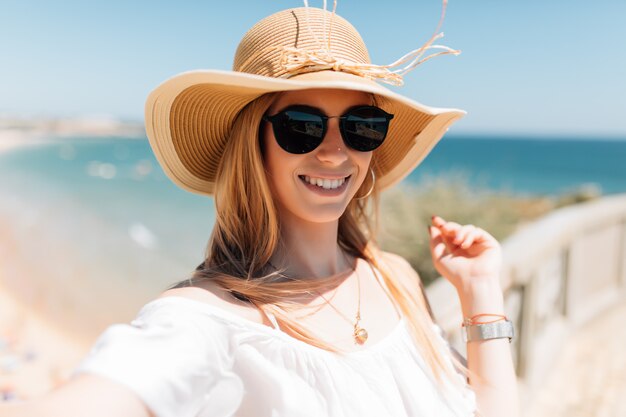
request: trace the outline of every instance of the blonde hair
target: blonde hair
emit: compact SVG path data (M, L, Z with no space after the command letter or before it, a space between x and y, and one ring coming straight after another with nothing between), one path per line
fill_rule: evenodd
M338 349L314 336L301 324L289 317L288 312L298 308L299 304L288 299L322 290L336 282L336 276L314 280L283 279L284 275L267 265L280 244L280 221L266 177L260 140L261 118L276 97L276 92L261 96L247 105L238 115L230 132L230 136L217 171L215 193L216 220L208 245L205 260L189 279L176 284L170 288L185 286L204 280L215 282L238 298L248 301L263 311L274 314L281 327L305 342L322 349L340 353ZM338 221L338 244L345 253L365 260L380 273L394 301L406 318L411 333L419 352L433 372L440 387L444 386L442 376L446 375L448 380L458 384L459 377L448 365L444 356L445 347L435 332L432 314L418 275L415 284L422 291L410 292L394 274L397 270L390 269L375 242L375 227L377 223L379 192L375 184L371 193L367 198L352 200ZM467 377L470 372L454 355L450 355L453 366ZM366 195L372 187L369 175L357 192L357 196ZM376 152L374 152L370 168L376 173Z

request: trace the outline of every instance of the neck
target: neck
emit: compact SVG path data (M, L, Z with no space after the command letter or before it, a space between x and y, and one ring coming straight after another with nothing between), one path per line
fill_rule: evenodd
M302 278L306 277L319 278L338 274L354 267L353 260L345 254L340 248L337 241L338 231L338 220L325 223L304 222L300 219L281 217L281 238L282 244L272 258L271 262L276 268L285 269L286 276Z

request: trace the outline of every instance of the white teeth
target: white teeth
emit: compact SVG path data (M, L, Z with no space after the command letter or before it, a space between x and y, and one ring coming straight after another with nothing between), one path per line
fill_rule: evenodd
M304 176L303 179L308 183L321 187L325 189L335 189L341 186L346 182L346 178L336 179L331 180L329 179L313 178L309 176Z

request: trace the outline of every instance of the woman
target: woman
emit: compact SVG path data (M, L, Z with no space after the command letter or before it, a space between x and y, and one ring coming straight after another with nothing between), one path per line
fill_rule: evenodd
M146 106L146 125L152 148L168 176L184 189L215 197L216 221L205 259L189 280L178 283L141 309L133 323L110 326L67 383L35 403L0 407L3 416L45 415L136 416L333 416L356 415L431 416L517 416L515 379L506 332L502 292L499 285L500 247L492 235L472 225L462 225L434 216L429 231L431 252L436 269L457 288L469 336L467 368L454 357L433 320L418 277L404 259L377 249L368 214L380 191L403 179L426 155L463 111L426 107L383 88L374 79L400 84L402 73L370 64L366 48L354 27L333 12L305 7L281 11L257 23L244 37L235 56L235 71L193 71L170 78L151 93ZM417 65L423 52L437 36L413 53L405 71Z

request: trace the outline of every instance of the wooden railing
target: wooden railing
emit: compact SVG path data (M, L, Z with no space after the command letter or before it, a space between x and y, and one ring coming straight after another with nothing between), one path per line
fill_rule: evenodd
M617 303L626 302L626 194L618 194L558 209L535 221L525 225L501 243L504 257L501 281L505 294L506 313L515 325L516 337L511 345L519 383L522 403L531 401L542 380L546 377L569 335L579 327ZM426 289L438 323L444 328L452 345L465 356L466 350L461 338L461 313L456 291L445 279L439 278Z

